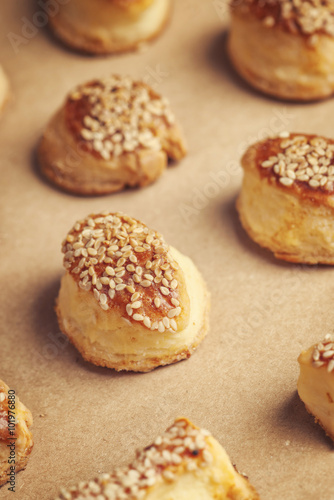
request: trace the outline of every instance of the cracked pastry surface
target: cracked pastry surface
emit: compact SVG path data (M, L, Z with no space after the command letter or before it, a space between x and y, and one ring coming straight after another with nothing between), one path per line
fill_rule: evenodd
M312 346L308 349L300 354L298 360L300 368L300 373L298 381L298 393L308 412L314 416L317 423L319 423L329 437L334 441L334 337L329 334L325 336L324 340Z
M33 422L31 413L20 401L15 394L15 401L9 393L8 395L9 387L0 379L0 486L6 484L9 479L9 474L11 471L11 466L15 468L15 473L26 467L33 445L33 440L32 435L29 429ZM15 439L15 450L9 447ZM14 459L15 463L10 462Z
M168 428L164 434L156 439L154 443L143 450L137 452L136 459L128 466L116 469L110 474L104 474L94 480L81 483L68 489L63 489L57 500L87 500L93 497L103 500L190 500L258 500L259 496L246 478L236 471L224 449L211 435L208 431L200 429L185 418L179 418Z
M169 159L179 161L186 155L185 140L167 99L162 97L146 84L127 77L114 75L102 80L95 80L79 86L70 93L62 107L51 120L47 127L39 145L38 154L41 170L48 179L59 187L67 191L84 195L100 195L121 190L126 187L145 186L156 180L166 169Z
M150 40L158 36L166 24L169 18L172 4L171 0L70 0L59 5L56 13L50 16L50 25L55 35L71 48L93 54L104 54L122 52L130 50L136 50L139 44Z
M282 133L280 137L269 138L252 145L246 152L241 160L244 173L243 185L237 201L237 207L242 225L252 239L260 245L272 251L277 258L292 262L312 264L334 264L334 140L323 137L309 134Z
M92 215L76 223L63 242L64 264L66 271L62 281L56 308L61 329L70 339L87 361L119 370L149 371L158 366L169 364L189 357L208 332L209 295L204 281L191 259L166 244L162 236L139 221L123 214L106 212L102 214Z
M231 59L236 69L243 78L256 88L266 93L279 98L304 101L324 98L333 94L334 90L334 4L332 0L233 0L231 7L232 20L229 41L229 51Z

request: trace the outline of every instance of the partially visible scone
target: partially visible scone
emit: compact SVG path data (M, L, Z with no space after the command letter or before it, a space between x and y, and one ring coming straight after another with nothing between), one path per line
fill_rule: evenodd
M118 370L149 371L158 366L170 364L190 357L208 331L209 295L205 284L193 261L166 244L162 236L139 221L123 214L107 212L93 215L76 223L63 242L64 264L66 272L62 280L56 309L61 330L65 333L87 361Z
M9 95L9 83L6 75L2 67L0 65L0 112L7 100Z
M50 24L55 34L67 45L78 50L94 54L104 54L127 51L136 49L140 43L147 41L157 36L164 27L169 17L171 6L171 0L72 0L59 3L57 12L50 16Z
M127 186L144 186L156 180L167 167L168 159L179 160L186 155L186 147L182 132L170 108L168 101L143 82L135 81L128 77L114 76L101 80L95 80L77 87L67 98L65 103L49 123L41 141L38 152L41 169L50 180L61 188L74 193L86 195L96 195L109 193L121 190Z
M208 431L200 429L184 418L179 418L174 423L163 435L157 438L153 444L138 452L135 460L128 466L116 469L110 474L105 474L89 482L83 482L67 490L63 489L57 500L82 500L96 498L103 500L119 500L123 499L132 500L259 500L258 494L245 477L239 474L233 466L228 456L222 447L211 435Z
M305 101L324 98L333 94L334 90L334 5L332 0L233 0L231 7L232 16L229 43L229 51L231 59L235 67L242 77L259 90L280 98Z
M33 445L33 439L29 428L32 424L32 416L29 410L23 405L15 394L4 382L0 380L0 486L5 484L11 480L11 475L15 477L17 472L26 467Z
M325 339L317 344L312 346L307 350L302 352L298 359L300 367L300 374L298 382L298 393L301 399L304 403L308 412L315 417L315 421L319 423L331 439L334 440L334 338L330 335L326 335Z
M237 207L243 227L254 241L273 252L277 258L292 262L312 264L334 264L334 140L310 134L283 133L280 137L269 138L253 145L247 150L242 159L242 166L244 170L244 177L241 191L237 203Z

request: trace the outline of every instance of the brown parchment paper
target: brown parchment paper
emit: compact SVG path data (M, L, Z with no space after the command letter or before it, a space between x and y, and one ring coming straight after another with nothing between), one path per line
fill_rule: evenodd
M66 49L43 28L29 31L27 25L42 8L33 0L0 0L1 61L11 81L12 97L0 121L1 208L0 375L16 392L33 413L35 446L26 470L17 475L16 493L9 492L6 485L0 489L0 498L20 500L52 500L61 488L131 461L136 448L147 445L181 414L213 432L241 471L246 473L264 500L334 499L333 448L329 440L306 412L296 393L298 353L334 329L334 269L327 267L312 268L281 263L251 242L240 227L234 205L241 181L239 158L248 144L269 134L287 129L333 136L334 99L306 105L280 103L254 92L236 76L227 59L225 49L228 16L225 1L177 0L172 21L163 35L144 52L100 58L82 56ZM211 333L190 360L145 374L121 374L87 364L60 333L53 308L63 270L60 243L76 219L103 209L120 210L139 218L163 233L167 241L195 260L212 292ZM49 117L60 106L66 93L77 83L114 72L125 73L144 79L170 99L189 141L189 155L179 166L171 167L157 183L145 189L94 198L75 197L56 190L39 176L35 159L36 144Z

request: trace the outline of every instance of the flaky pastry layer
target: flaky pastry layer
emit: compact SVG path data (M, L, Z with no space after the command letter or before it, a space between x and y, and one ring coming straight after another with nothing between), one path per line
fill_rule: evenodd
M284 99L307 101L325 98L333 94L334 88L334 37L320 32L312 37L299 33L292 33L284 30L279 26L266 26L263 20L258 19L253 13L244 12L241 6L232 9L232 17L229 41L229 54L236 69L243 78L254 87L265 93Z
M164 27L169 17L171 6L171 0L143 0L132 2L127 1L87 0L72 0L61 6L57 15L50 18L50 23L56 35L66 44L75 49L94 54L103 54L126 51L136 49L141 42L147 41L157 36Z
M86 360L100 366L104 366L118 370L125 370L147 372L157 367L173 363L190 357L208 332L209 296L206 286L199 272L191 259L183 255L175 249L170 247L171 253L181 268L185 282L185 292L189 297L189 319L186 326L174 332L167 331L163 332L149 330L140 324L134 324L130 322L126 315L122 316L118 311L113 308L107 311L102 310L91 293L81 290L73 279L68 273L63 277L56 308L60 327ZM182 296L180 300L182 306Z
M244 176L241 191L237 201L237 207L242 225L252 239L260 245L272 251L277 258L291 262L313 264L334 264L334 217L333 196L331 191L327 193L323 192L320 187L312 189L306 184L296 182L291 186L285 186L280 183L277 177L267 172L259 163L258 153L262 143L258 143L249 148L242 159L242 164L244 171Z

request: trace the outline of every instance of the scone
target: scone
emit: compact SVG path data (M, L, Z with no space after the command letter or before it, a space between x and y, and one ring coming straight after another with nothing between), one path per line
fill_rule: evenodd
M89 195L99 195L118 191L128 186L145 186L156 180L166 170L168 159L179 160L186 155L186 147L182 132L170 108L168 101L143 82L135 81L130 78L114 75L102 80L95 80L77 87L67 98L64 104L49 123L40 143L38 153L41 169L47 178L61 188L76 194Z
M12 480L17 472L26 467L33 445L33 439L29 428L32 424L32 416L30 412L19 400L14 391L10 389L4 382L0 380L0 487L8 482L10 488Z
M67 45L78 50L93 54L104 54L127 51L136 49L141 42L147 41L157 36L164 27L169 17L171 6L171 0L71 0L65 2L61 2L55 14L50 17L50 24L55 34Z
M136 459L128 466L116 469L110 474L105 474L89 482L83 482L67 490L63 489L57 500L68 500L97 498L103 500L256 500L260 499L255 490L245 478L236 471L224 449L211 435L208 431L200 429L184 418L179 418L174 423L163 435L157 438L153 444L137 452Z
M241 76L256 88L268 94L285 99L305 101L324 98L333 94L334 88L334 5L332 0L233 0L231 8L231 25L229 41L229 51L232 62Z
M315 417L315 421L319 423L331 439L334 440L334 340L331 335L327 335L323 341L302 352L298 359L300 367L300 374L298 382L298 393L301 399L304 403L308 412Z
M4 71L0 65L0 111L1 111L9 96L9 83L6 75Z
M92 215L76 223L63 242L64 264L66 272L62 280L56 308L60 327L86 360L98 365L116 369L146 372L158 366L170 364L189 357L207 334L209 299L205 283L191 259L166 244L161 235L140 222L124 214L106 212L102 214Z
M253 145L247 150L242 159L242 166L244 170L244 177L241 192L237 201L237 206L242 224L251 238L260 245L272 251L277 258L292 262L312 264L334 264L334 140L309 134L282 133L280 137L269 138Z

